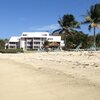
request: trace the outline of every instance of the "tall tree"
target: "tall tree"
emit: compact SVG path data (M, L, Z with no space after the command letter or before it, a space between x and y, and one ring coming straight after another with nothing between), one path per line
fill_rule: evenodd
M58 22L61 28L53 32L53 34L58 31L60 35L61 34L64 33L65 35L64 39L65 41L65 50L67 46L66 41L66 36L70 34L73 35L73 32L75 28L80 28L80 23L74 19L76 18L71 14L67 14L65 15L61 18L59 18Z
M0 49L4 49L5 48L5 44L7 40L8 39L0 39Z
M49 45L49 41L47 39L45 42L44 40L43 47L44 47L46 52L48 52Z
M98 4L92 5L89 10L88 10L86 15L85 16L85 21L82 22L82 24L89 24L88 28L90 32L91 28L95 29L94 30L94 35L93 46L95 51L96 49L96 34L95 36L96 32L96 28L100 28L100 3Z
M96 36L96 40L97 46L98 47L100 48L100 34L99 32Z
M70 49L74 49L78 47L80 46L78 45L82 46L80 48L84 49L85 47L86 49L87 45L88 35L83 33L84 32L78 31L77 31L73 33L75 35L71 36L73 35L68 35L66 41L67 41L66 44L67 42L67 47Z

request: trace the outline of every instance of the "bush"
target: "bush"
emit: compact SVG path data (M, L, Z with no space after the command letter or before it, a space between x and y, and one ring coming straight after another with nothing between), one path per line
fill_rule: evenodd
M27 49L27 51L37 51L39 49Z
M0 49L0 53L23 53L23 50L21 49Z

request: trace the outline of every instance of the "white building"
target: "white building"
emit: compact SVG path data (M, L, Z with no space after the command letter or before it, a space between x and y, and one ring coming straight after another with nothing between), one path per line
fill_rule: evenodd
M65 44L64 43L61 39L61 36L50 36L48 32L23 32L20 37L15 37L15 36L10 38L8 45L8 48L22 48L23 50L34 49L41 49L43 46L44 41L48 40L50 42L56 42L60 44L59 46L61 47Z
M12 36L9 41L10 42L6 44L8 44L8 49L15 48L19 48L19 44L20 46L19 41L20 37L16 36Z

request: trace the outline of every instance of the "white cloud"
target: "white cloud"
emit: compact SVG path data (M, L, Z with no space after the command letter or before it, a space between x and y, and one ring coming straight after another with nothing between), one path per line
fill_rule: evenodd
M53 25L49 25L40 27L34 26L30 27L30 30L41 31L53 31L59 28L60 27L59 24L51 24Z

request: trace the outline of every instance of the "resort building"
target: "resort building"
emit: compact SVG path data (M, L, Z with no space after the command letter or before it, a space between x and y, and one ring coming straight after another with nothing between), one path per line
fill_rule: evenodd
M65 41L61 40L61 36L52 36L48 34L50 33L46 32L23 32L20 37L15 36L11 37L8 43L8 47L9 49L13 48L17 49L15 48L22 48L24 50L36 49L40 49L43 48L43 45L45 41L48 41L52 43L54 42L59 44L58 47L61 48L64 46L64 42Z
M16 48L14 49L19 48L20 44L19 41L20 37L16 36L12 36L9 41L6 45L7 48L9 49Z

